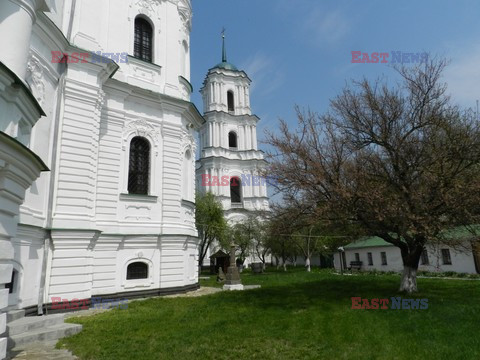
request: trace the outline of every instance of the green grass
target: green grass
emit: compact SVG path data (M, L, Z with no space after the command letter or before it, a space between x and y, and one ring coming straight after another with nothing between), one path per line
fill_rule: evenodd
M408 297L397 293L400 277L395 275L347 276L334 275L327 271L306 272L297 270L285 273L272 270L264 275L243 274L244 284L262 284L262 289L240 292L224 292L198 298L161 298L130 302L128 310L115 310L90 317L74 318L69 321L84 324L83 332L61 341L59 345L69 348L82 359L315 359L480 359L480 281L418 279L420 292L413 297L429 299L429 308L425 310L351 310L351 297L375 298ZM201 283L216 284L214 278Z

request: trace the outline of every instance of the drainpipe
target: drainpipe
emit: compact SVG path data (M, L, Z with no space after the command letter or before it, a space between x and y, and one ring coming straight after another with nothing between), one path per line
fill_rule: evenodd
M42 268L40 282L38 302L37 309L37 315L39 316L43 315L43 309L45 289L46 275L49 251L51 242L52 242L51 237L51 230L47 228L44 240L44 249L42 263ZM48 314L47 308L46 310L46 314Z
M43 314L43 306L45 302L45 295L46 291L45 287L46 283L46 275L48 259L50 248L53 248L53 241L51 233L54 195L58 154L58 142L61 113L64 98L65 80L67 69L67 63L60 63L60 76L57 95L57 101L55 115L53 134L52 154L50 168L50 180L48 192L47 207L46 232L44 243L44 251L42 263L42 271L40 281L37 311L38 316Z

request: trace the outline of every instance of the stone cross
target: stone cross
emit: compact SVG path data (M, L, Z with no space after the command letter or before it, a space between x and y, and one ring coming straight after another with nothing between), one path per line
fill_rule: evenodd
M227 271L225 284L229 286L234 285L241 285L241 281L240 276L238 269L236 265L235 256L235 249L236 251L235 245L232 245L230 251L230 264Z

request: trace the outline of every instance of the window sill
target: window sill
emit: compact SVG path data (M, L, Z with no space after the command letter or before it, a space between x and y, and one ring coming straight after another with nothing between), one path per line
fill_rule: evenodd
M126 193L122 193L121 195L120 193L120 200L128 201L143 202L147 202L156 203L158 199L158 197L156 196L148 195L130 194Z
M195 207L195 202L191 200L186 199L182 199L182 205L186 206Z
M127 280L127 283L122 285L124 289L146 288L150 288L152 285L152 283L150 282L144 282L130 283L128 282L133 282L136 280Z

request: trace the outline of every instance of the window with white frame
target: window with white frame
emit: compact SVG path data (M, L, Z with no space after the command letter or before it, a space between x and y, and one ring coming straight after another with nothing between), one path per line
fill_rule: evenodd
M386 252L381 252L381 264L383 265L387 265L387 257Z
M148 140L139 136L135 136L130 143L129 163L128 184L128 194L148 195L149 187L150 159L150 144Z
M126 276L127 280L131 280L146 279L148 278L148 264L147 264L143 262L134 262L130 264L129 264L127 268L127 274Z
M140 16L135 19L134 40L134 57L149 62L153 62L153 30L148 20Z

